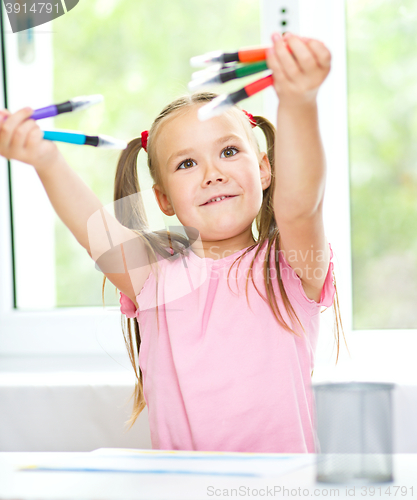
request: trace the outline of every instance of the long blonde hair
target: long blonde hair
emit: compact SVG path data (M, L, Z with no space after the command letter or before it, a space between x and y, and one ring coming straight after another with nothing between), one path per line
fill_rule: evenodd
M151 260L155 262L156 254L166 258L171 256L169 248L176 254L183 254L190 245L190 240L181 235L164 231L150 232L144 208L140 198L130 196L141 192L137 172L137 158L143 144L140 137L129 142L128 146L122 153L118 161L115 178L114 201L124 199L133 201L115 205L115 214L120 223L137 232L143 237ZM272 249L279 249L279 230L276 224L273 203L275 171L274 156L275 126L265 118L255 115L256 124L266 136L267 154L271 167L271 184L263 193L262 205L255 221L258 234L257 242L236 259L229 270L228 278L232 268L245 255L256 247L256 251L252 260L248 274L251 278L257 292L262 296L253 279L253 264L263 245L267 243L263 271L267 300L279 325L290 332L297 334L294 328L285 321L278 306L270 276L270 260L274 259L277 275L279 288L285 309L292 323L303 328L283 286L278 259L278 252ZM156 163L155 142L159 128L166 117L179 110L213 100L218 95L208 92L202 92L177 99L163 109L150 128L147 145L149 171L154 183L162 186L162 180ZM122 316L122 328L125 342L136 377L133 411L129 423L133 424L145 406L142 373L138 362L141 340L138 321ZM337 358L339 354L339 333L341 329L340 312L336 293L334 304L335 318L335 338L337 345ZM247 117L241 113L243 123L254 142L257 143ZM248 291L249 279L246 281L246 295Z

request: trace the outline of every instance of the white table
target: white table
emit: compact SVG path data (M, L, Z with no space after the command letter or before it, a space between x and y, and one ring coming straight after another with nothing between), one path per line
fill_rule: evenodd
M147 473L138 474L134 473L72 472L19 471L17 467L30 464L49 463L77 459L82 463L92 455L88 453L40 453L2 452L0 456L0 500L7 500L82 500L110 500L169 499L194 500L212 498L252 498L256 497L275 498L365 498L372 497L370 487L375 488L373 498L389 499L417 497L417 454L400 454L394 456L395 476L394 482L381 485L371 485L366 487L341 485L319 484L315 482L315 466L314 462L296 470L282 474L268 474L264 477L227 476L196 474L167 473L163 474ZM228 456L228 466L239 466L239 457ZM145 455L151 452L145 450L139 454ZM270 467L269 455L264 455ZM389 486L391 495L385 493ZM402 486L403 490L396 488Z

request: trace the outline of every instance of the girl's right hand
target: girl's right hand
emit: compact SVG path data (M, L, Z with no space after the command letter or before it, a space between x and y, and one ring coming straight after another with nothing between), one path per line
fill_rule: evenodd
M15 113L11 113L7 110L0 110L0 155L8 159L14 159L34 166L37 171L43 170L52 164L60 155L59 151L54 142L43 139L43 133L35 121L30 118L34 111L30 108L23 108Z

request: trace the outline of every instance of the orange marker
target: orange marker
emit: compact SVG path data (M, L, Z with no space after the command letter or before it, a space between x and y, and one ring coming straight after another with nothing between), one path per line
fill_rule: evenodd
M216 51L193 57L189 60L192 67L206 66L215 63L224 64L235 62L240 62L244 63L260 61L266 59L266 55L267 47L262 47L260 48L256 48L240 49L238 52L224 53L220 51Z
M220 51L216 51L193 57L190 60L190 65L193 67L207 66L213 64L218 64L220 68L229 63L249 63L266 60L266 53L269 47L262 47L258 48L251 48L241 49L236 52L224 53ZM286 44L288 51L292 53L290 47ZM309 38L304 40L310 40Z

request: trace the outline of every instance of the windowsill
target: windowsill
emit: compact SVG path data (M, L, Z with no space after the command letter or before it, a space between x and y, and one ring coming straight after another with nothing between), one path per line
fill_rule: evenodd
M83 385L98 384L123 385L134 387L135 379L134 372L127 355L104 355L30 356L0 356L0 385L17 385L21 384L30 385L48 384L53 385Z
M417 371L415 367L415 354L417 347L417 330L355 330L345 332L347 348L342 337L340 341L339 361L336 365L336 352L334 340L330 335L319 337L319 343L323 341L323 348L319 349L313 376L313 383L326 382L330 381L337 382L352 381L385 382L392 383L402 386L417 386Z
M130 431L126 425L132 410L131 396L135 385L135 376L127 355L101 355L34 356L0 356L0 451L89 451L102 447L115 447L151 448L146 408Z

